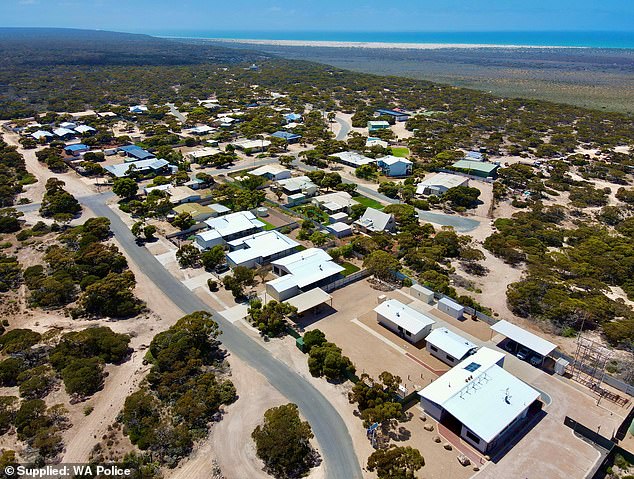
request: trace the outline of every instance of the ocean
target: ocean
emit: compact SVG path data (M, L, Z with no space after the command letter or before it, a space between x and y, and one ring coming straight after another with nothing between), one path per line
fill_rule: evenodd
M209 38L263 40L327 41L342 42L412 43L510 45L609 48L630 49L634 48L634 31L627 32L603 31L531 31L485 32L337 32L315 31L204 31L173 30L171 31L153 31L144 33L167 37Z

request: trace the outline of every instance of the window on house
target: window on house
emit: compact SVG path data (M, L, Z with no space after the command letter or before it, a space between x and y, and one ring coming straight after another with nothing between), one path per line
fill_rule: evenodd
M432 345L430 345L430 349L435 352L438 352L438 348Z
M454 360L456 359L451 356L447 354L446 357L446 359L453 362L454 361L456 361Z
M467 429L466 432L466 436L471 440L476 443L480 443L480 438Z
M405 333L406 335L411 337L411 333L409 331L405 331Z

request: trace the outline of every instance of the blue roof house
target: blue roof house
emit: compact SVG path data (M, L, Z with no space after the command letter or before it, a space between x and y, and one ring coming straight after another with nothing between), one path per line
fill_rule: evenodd
M141 147L134 145L127 145L119 148L117 150L124 152L127 156L135 159L136 160L143 160L156 157L154 155Z
M394 118L398 122L403 122L409 119L410 114L402 111L387 109L379 109L375 111L375 116L389 116Z
M298 142L302 137L302 135L284 131L276 131L275 133L271 134L271 137L279 138L283 139L288 143L290 144Z
M65 153L68 155L79 156L81 153L86 152L90 150L90 147L84 144L72 144L74 145L69 145L64 148Z

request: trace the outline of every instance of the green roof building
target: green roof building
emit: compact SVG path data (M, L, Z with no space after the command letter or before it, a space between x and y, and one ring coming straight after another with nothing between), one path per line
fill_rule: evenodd
M456 162L452 165L452 168L471 175L486 178L495 178L497 175L497 170L499 165L491 163L479 161L465 160L464 159Z

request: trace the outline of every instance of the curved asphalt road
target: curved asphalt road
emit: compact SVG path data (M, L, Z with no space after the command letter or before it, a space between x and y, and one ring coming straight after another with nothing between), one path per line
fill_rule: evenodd
M270 354L266 349L243 333L239 329L219 315L214 314L214 318L218 323L223 333L220 339L229 351L244 360L252 367L264 375L270 383L289 400L297 404L305 418L309 421L319 445L326 468L326 478L331 479L361 479L362 475L358 460L354 451L351 438L341 417L323 395L306 380ZM111 222L111 229L119 242L132 259L154 283L159 291L166 295L187 314L199 310L215 312L167 271L145 248L137 246L135 239L128 228L116 214L104 202L104 195L97 195L83 198L81 202L97 215L109 218Z
M339 117L335 117L335 119L340 126L341 127L335 139L341 141L345 140L345 139L352 128L352 126L349 122L344 119Z

